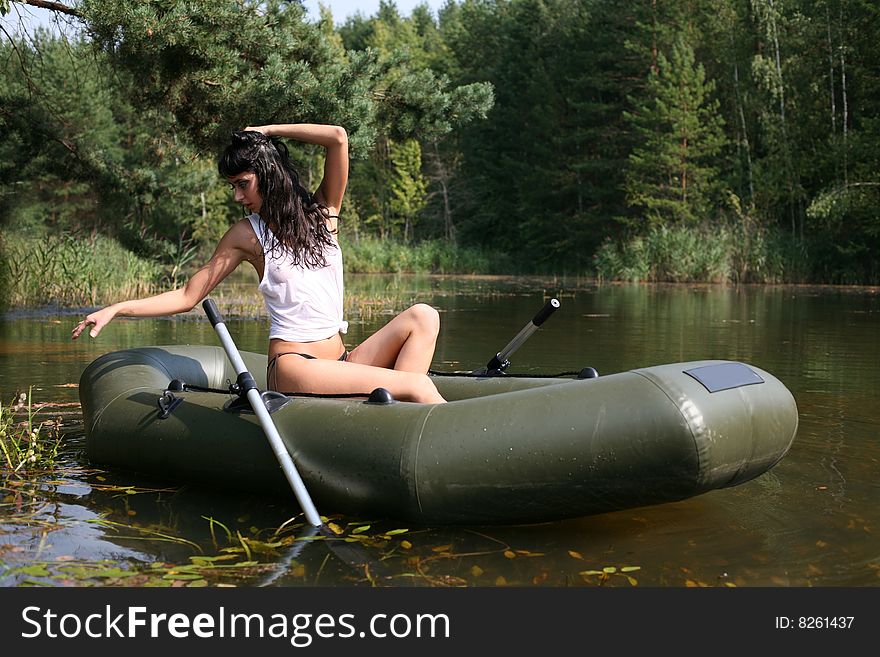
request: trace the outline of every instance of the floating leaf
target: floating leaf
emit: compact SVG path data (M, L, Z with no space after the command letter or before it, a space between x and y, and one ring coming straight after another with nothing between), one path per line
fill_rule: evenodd
M367 524L356 528L350 533L355 534L359 534L367 531L370 529L371 525Z
M612 566L608 566L603 568L603 573L609 574L613 574L617 572L617 568Z
M510 550L505 550L503 554L505 558L509 559L513 559L516 557L516 553Z
M569 549L568 553L570 556L576 559L583 560L584 558L580 553Z
M587 576L604 575L603 571L593 570L586 570L588 571L584 571L578 572L582 576Z
M16 572L26 575L31 576L45 577L50 575L50 572L42 565L33 565L29 566L26 566L16 569Z
M401 534L406 533L410 530L408 529L405 528L401 529L397 529L391 530L385 533L386 536L393 536Z
M190 559L193 564L204 565L209 565L215 562L232 560L237 557L233 554L223 554L225 555L211 556L189 556ZM155 563L152 567L157 567ZM161 563L157 565L161 568Z
M189 588L193 588L206 587L208 584L205 579L197 579L199 580L194 580L190 582L187 586Z
M403 549L408 550L412 548L413 547L412 543L407 540L402 540L400 544Z
M495 585L498 586L505 586L507 583L506 579L502 576L498 576L495 581Z
M344 531L340 526L335 523L329 522L331 523L327 523L327 527L335 534L337 535L341 535L345 532Z
M134 572L116 567L103 568L93 569L88 575L89 577L112 578L117 578L130 577L136 574Z
M480 577L484 572L479 566L475 565L471 567L470 572L473 577Z
M639 566L625 566L620 569L622 573L634 572L639 570L642 568Z
M630 576L625 576L628 578L627 579L632 586L637 586L638 582L637 581L634 577Z
M452 545L450 544L444 544L446 545L437 546L432 548L432 551L436 553L447 552L451 549Z
M245 538L244 540L252 552L267 554L275 554L276 548L280 547L284 544L280 542L269 543Z

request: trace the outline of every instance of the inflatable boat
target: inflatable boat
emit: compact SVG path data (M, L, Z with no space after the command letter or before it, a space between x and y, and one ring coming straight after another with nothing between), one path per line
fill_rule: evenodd
M469 525L534 523L669 502L746 482L773 467L790 449L799 420L793 396L776 377L750 364L726 361L700 361L653 366L603 376L533 377L474 375L435 376L436 385L449 404L403 403L382 395L336 398L262 393L270 415L313 500L324 515L339 513L420 523ZM80 390L89 458L97 463L127 468L177 483L200 484L290 496L289 486L251 408L229 383L237 377L223 349L209 346L155 346L118 351L100 356L82 372ZM261 391L265 386L266 356L242 351L242 357Z

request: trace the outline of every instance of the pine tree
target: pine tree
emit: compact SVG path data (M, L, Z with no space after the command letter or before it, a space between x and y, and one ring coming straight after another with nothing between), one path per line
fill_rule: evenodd
M695 61L693 49L686 42L680 41L672 48L669 60L662 52L658 52L657 67L649 75L645 98L634 103L635 111L625 114L641 143L630 154L626 180L627 197L630 204L643 210L647 219L652 222L688 221L692 222L710 218L720 184L718 158L725 146L722 120L718 112L718 102L710 98L715 85L706 79L704 67Z
M391 182L391 191L392 197L390 205L393 213L403 224L403 239L405 243L409 243L413 237L414 228L418 215L424 208L426 204L426 182L421 172L422 157L419 142L413 139L402 142L390 144L390 158L393 165L393 176Z

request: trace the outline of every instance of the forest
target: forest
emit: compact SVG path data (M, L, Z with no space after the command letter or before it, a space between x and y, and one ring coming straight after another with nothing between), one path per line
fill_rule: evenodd
M70 26L65 34L0 32L0 246L6 303L40 302L48 270L67 278L76 258L102 259L99 279L118 269L135 273L128 285L177 283L241 214L216 171L216 155L231 131L253 124L297 121L343 124L349 134L353 160L341 227L349 271L424 271L450 273L558 274L631 281L880 284L880 6L863 0L450 0L436 13L423 4L406 17L388 0L371 17L358 14L340 23L324 8L320 20L309 20L300 2L235 0L87 0L65 3L28 1L56 12ZM316 186L321 153L291 143L305 181ZM20 1L0 0L0 13L10 15Z

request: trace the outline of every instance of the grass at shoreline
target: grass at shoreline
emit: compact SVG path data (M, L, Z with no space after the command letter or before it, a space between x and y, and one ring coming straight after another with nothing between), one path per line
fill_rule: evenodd
M98 307L123 299L139 298L164 291L162 264L136 256L112 239L99 235L81 237L68 234L56 235L10 231L0 235L0 308L69 307ZM438 240L409 245L370 238L344 243L346 273L385 273L474 275L510 271L512 266L507 255L460 247ZM243 316L261 316L265 314L262 301L254 288L230 300L230 305L238 310L228 313ZM371 313L370 307L384 304L386 295L357 295L349 301L355 314Z
M514 271L513 257L499 252L489 252L476 248L459 246L440 240L432 240L410 245L371 237L362 237L356 241L343 240L344 257L346 272L353 273L419 273L442 274L496 274Z
M594 257L598 279L608 281L692 283L753 283L770 284L807 282L810 278L807 245L775 230L768 230L740 221L730 223L663 226L652 226L646 232L603 243Z
M650 228L647 232L604 242L594 257L595 270L583 272L573 278L597 282L761 284L809 284L811 277L807 246L777 232L757 228L744 221L716 225L690 225ZM98 235L83 237L9 231L0 235L0 310L50 307L59 308L99 307L124 299L139 298L167 290L162 264L136 256L112 239ZM513 256L454 245L437 240L410 245L368 237L355 241L343 240L346 274L396 274L438 276L484 276L519 277ZM365 318L402 309L416 300L412 293L392 288L360 290L349 287L345 300L345 315ZM262 318L267 314L252 275L235 273L232 278L248 282L221 286L212 296L225 306L227 316Z
M100 305L111 299L135 298L157 292L162 270L158 264L136 256L113 240L99 235L94 235L84 238L68 234L54 235L8 232L0 237L0 307L30 307L48 305L67 307Z

